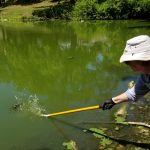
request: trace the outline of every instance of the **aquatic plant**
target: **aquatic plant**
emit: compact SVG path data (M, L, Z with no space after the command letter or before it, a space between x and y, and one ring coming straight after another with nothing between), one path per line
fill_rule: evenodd
M63 146L65 146L67 150L78 150L77 147L76 142L72 140L68 141L70 142L63 142Z
M115 115L115 121L118 123L123 123L125 121L125 117L123 116L119 116Z
M112 142L113 141L103 136L102 135L107 135L105 134L105 130L106 132L107 128L99 128L101 129L95 128L90 128L90 130L96 132L92 134L97 138L100 139L100 142L99 142L101 146L106 147L106 146L111 144ZM101 134L102 134L101 136L100 134ZM97 134L96 135L96 133L97 133Z

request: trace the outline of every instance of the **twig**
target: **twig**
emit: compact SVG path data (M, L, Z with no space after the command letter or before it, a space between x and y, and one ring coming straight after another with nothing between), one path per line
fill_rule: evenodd
M150 124L145 123L141 122L82 122L78 124L100 124L98 123L105 124L116 124L129 125L136 125L143 126L149 128L150 128Z
M146 127L150 128L150 124L145 123L141 122L121 122L117 124L124 124L133 125L137 125Z

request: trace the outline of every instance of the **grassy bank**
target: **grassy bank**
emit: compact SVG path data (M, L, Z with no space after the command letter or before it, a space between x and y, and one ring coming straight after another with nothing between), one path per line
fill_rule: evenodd
M18 20L22 19L23 21L32 20L43 19L41 20L54 19L67 19L74 20L72 19L79 20L102 20L114 19L112 20L119 19L150 19L150 0L97 0L52 0L54 1L47 0L37 3L37 2L42 0L22 0L27 2L26 3L22 3L22 5L13 5L15 4L17 4L15 2L9 6L0 9L0 15L1 21L14 20ZM31 1L36 1L33 3L28 3Z
M29 19L27 20L33 20L38 19L32 15L33 12L38 10L40 11L47 8L51 6L57 5L57 3L53 3L49 1L44 1L39 3L27 5L13 5L2 8L0 8L0 20L3 21L17 21Z

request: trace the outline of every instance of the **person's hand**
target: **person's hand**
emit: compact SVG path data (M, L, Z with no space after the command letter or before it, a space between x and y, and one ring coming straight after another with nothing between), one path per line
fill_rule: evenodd
M103 110L110 109L117 103L114 103L112 99L108 99L110 100L106 100L102 105L102 108Z

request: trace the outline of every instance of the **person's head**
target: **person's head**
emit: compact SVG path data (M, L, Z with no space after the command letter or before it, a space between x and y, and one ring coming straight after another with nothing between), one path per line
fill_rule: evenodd
M131 67L133 71L144 74L150 74L150 61L126 61L125 63Z
M130 39L126 42L126 46L124 51L120 59L120 62L123 63L123 62L130 66L133 70L137 72L146 74L150 74L150 37L146 35L142 35L135 37L131 39Z

